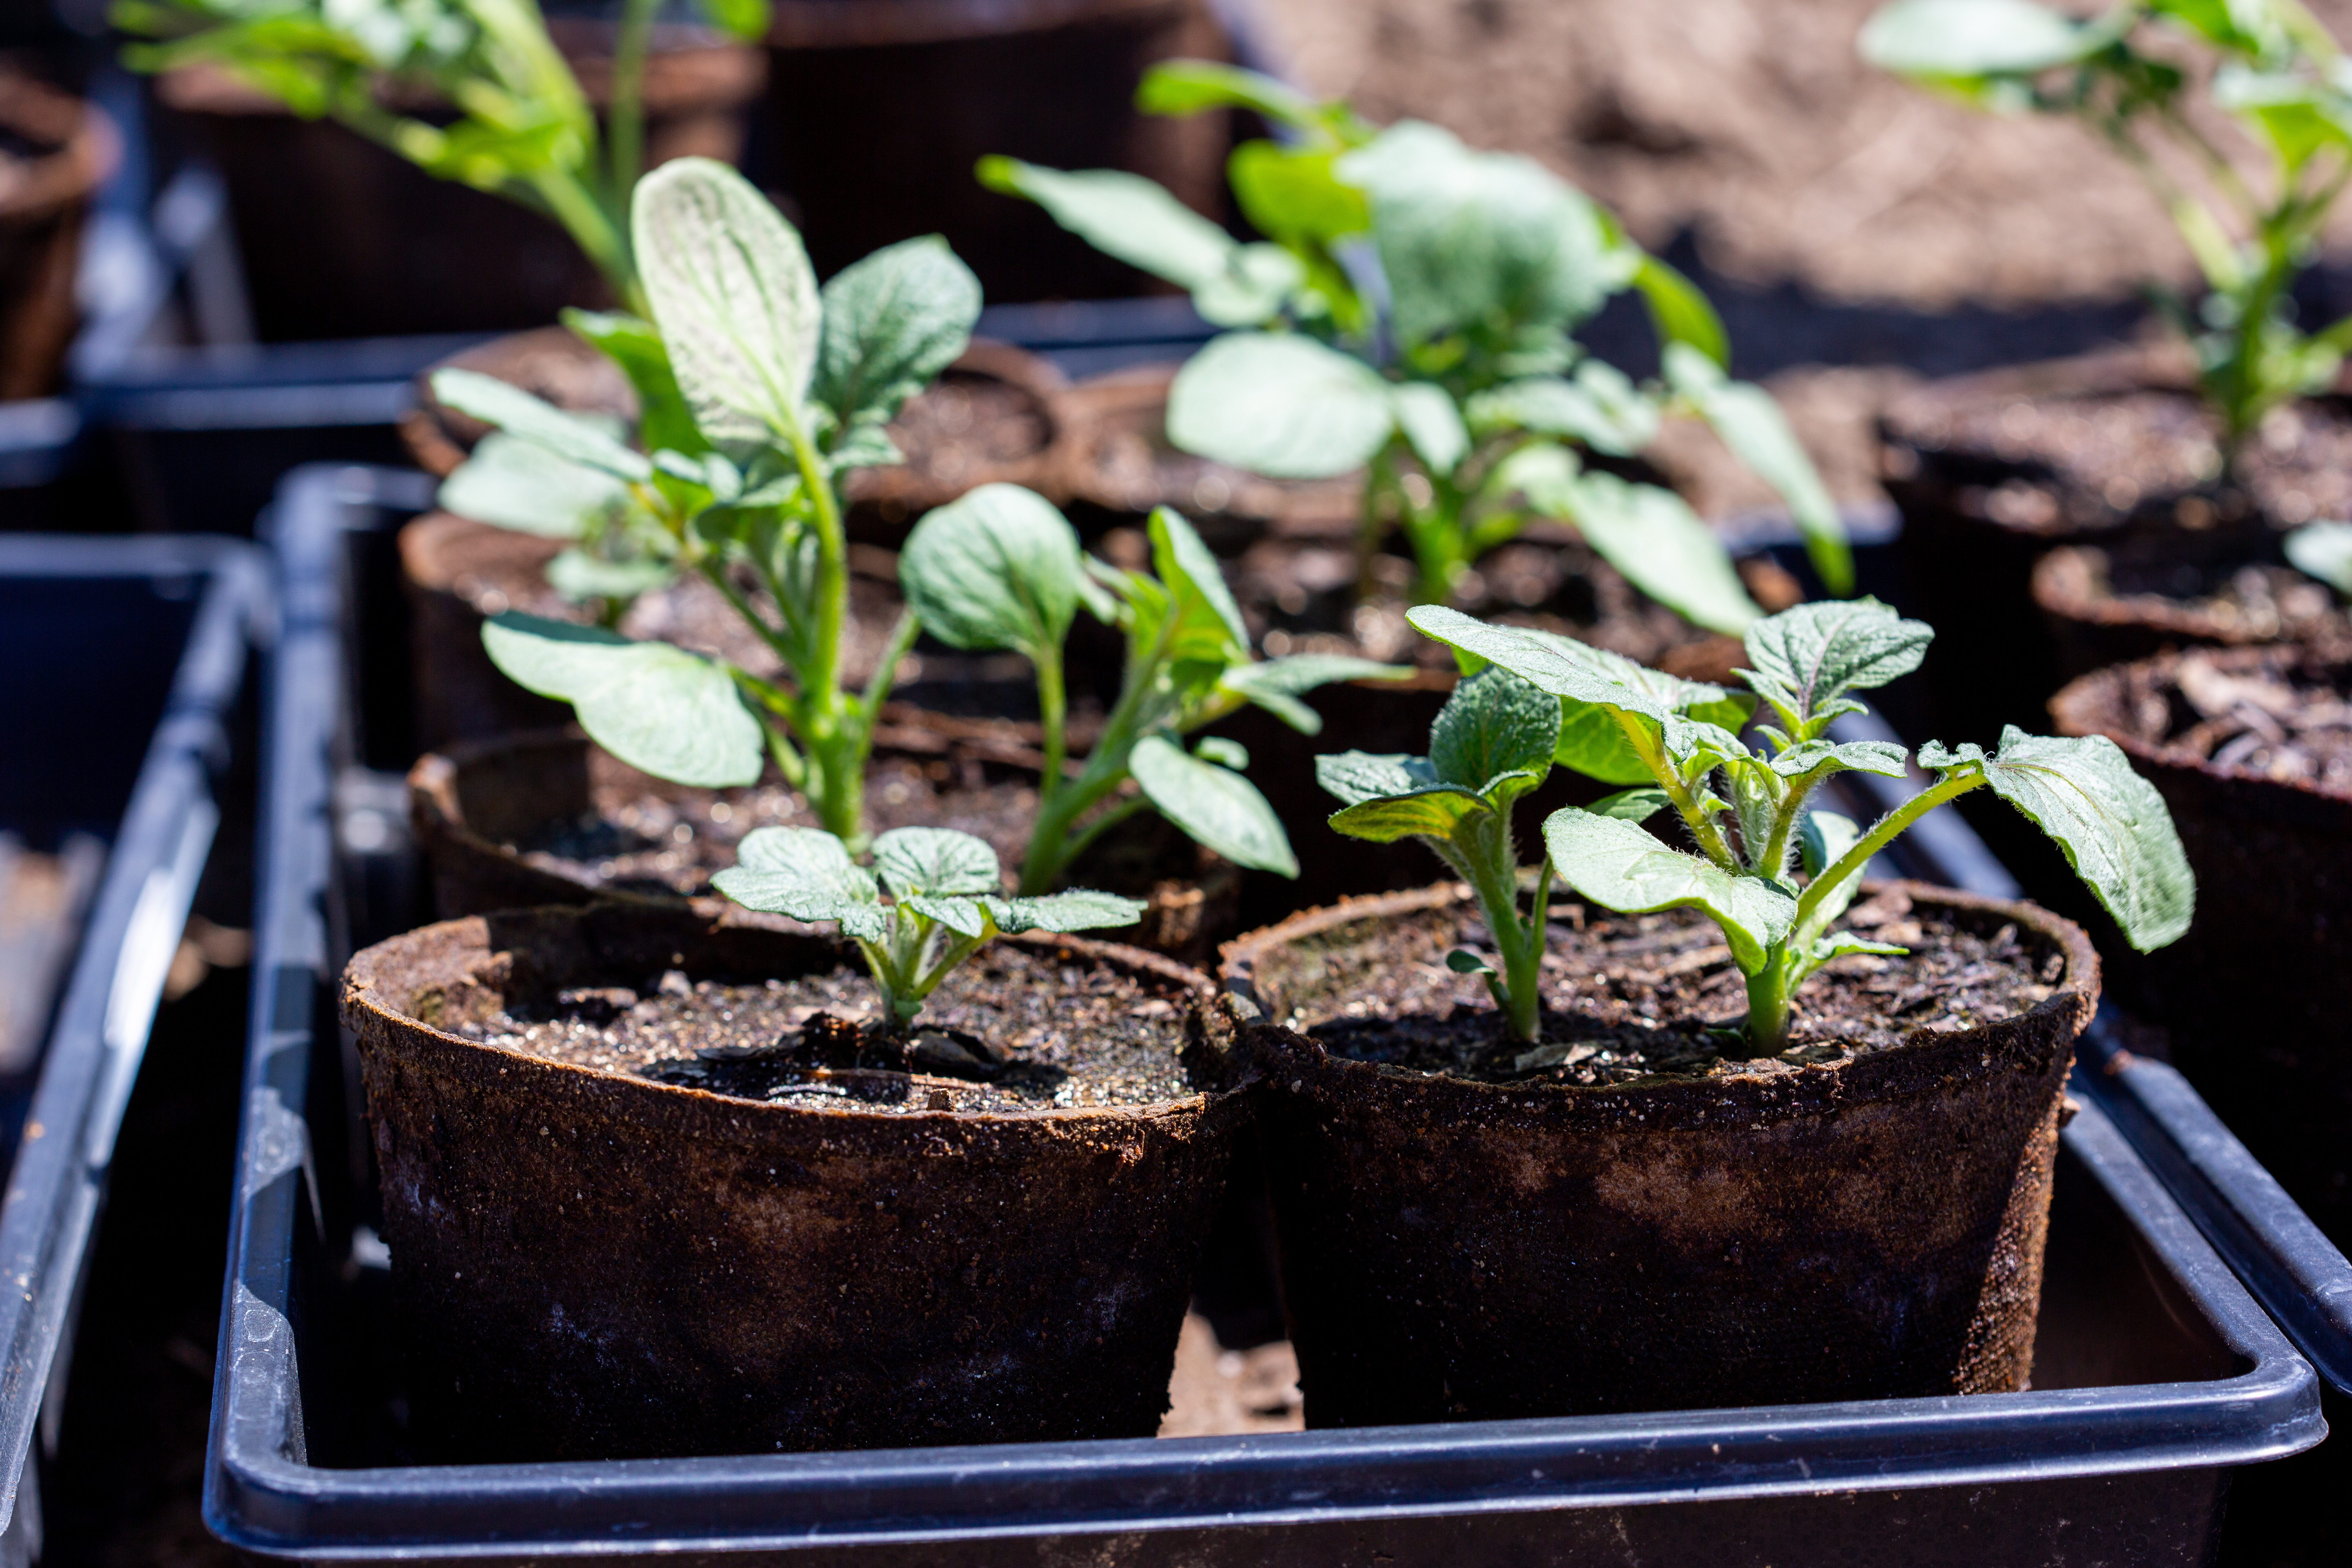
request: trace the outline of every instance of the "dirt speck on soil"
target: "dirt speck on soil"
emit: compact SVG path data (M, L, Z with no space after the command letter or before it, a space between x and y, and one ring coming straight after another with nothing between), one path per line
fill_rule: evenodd
M681 972L635 977L636 984L563 992L546 1005L516 1003L482 1021L457 1025L461 1037L560 1061L759 1101L788 1101L806 1109L915 1113L938 1110L995 1112L1145 1105L1181 1100L1192 1092L1180 1057L1187 1043L1188 1002L1172 985L1098 964L1066 963L1053 951L996 942L960 967L933 994L908 1041L885 1040L873 1028L881 1005L862 965L764 982L690 981Z
M1803 1065L1830 1064L1899 1046L1917 1030L1955 1031L2023 1013L2047 997L2063 971L2063 953L2005 921L1981 930L1965 919L1922 916L1896 889L1853 908L1843 923L1876 941L1911 948L1910 957L1847 954L1819 970L1797 995L1790 1049L1776 1058L1725 1058L1746 1012L1745 986L1715 923L1692 910L1628 917L1558 902L1543 969L1542 1040L1534 1047L1507 1036L1482 979L1448 970L1444 955L1455 946L1493 952L1485 924L1471 906L1423 911L1391 921L1374 941L1345 926L1319 940L1328 975L1304 987L1344 1000L1331 1012L1307 1006L1278 1021L1303 1031L1339 1057L1488 1082L1550 1082L1587 1085L1786 1072Z

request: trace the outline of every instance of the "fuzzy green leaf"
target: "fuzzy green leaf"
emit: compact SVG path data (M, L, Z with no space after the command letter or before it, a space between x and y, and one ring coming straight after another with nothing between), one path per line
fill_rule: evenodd
M1367 364L1308 338L1288 333L1233 332L1214 340L1183 366L1171 389L1166 423L1168 439L1180 449L1276 479L1333 478L1364 466L1388 440L1396 422L1388 383Z
M1583 807L1587 813L1638 825L1672 805L1671 797L1663 790L1652 786L1622 790L1605 796Z
M749 909L807 921L835 921L847 936L869 942L886 940L890 920L874 877L855 863L839 839L817 828L762 827L745 836L739 847L737 865L714 873L711 882L722 894Z
M665 449L694 458L709 450L679 387L660 334L651 323L625 312L593 312L567 307L560 315L564 325L614 362L627 376L636 393L639 406L638 437L646 450L656 453Z
M1199 289L1225 274L1238 244L1214 223L1186 206L1161 185L1140 175L1115 170L1060 171L999 155L982 159L976 173L987 188L1034 201L1063 227L1106 254L1192 291Z
M510 612L493 617L483 628L484 647L500 670L532 692L572 703L577 719L592 739L624 763L671 782L704 787L744 785L757 782L766 756L762 727L740 701L733 677L725 666L662 642L635 642L608 631Z
M1338 179L1334 166L1338 153L1332 151L1286 148L1270 141L1255 140L1236 146L1228 163L1229 180L1244 218L1260 232L1281 241L1322 243L1370 230L1371 211L1363 193Z
M1129 756L1129 769L1138 784L1155 808L1198 843L1238 865L1295 878L1299 867L1279 820L1261 793L1242 774L1204 758L1189 754L1164 735L1153 734L1138 741Z
M588 536L597 521L625 502L628 492L623 482L605 470L564 457L535 442L494 430L440 486L436 499L439 507L459 517L501 528L549 537L575 540Z
M1786 938L1794 920L1797 900L1787 890L1761 878L1736 875L1696 856L1668 847L1635 824L1569 807L1555 813L1544 822L1544 836L1556 869L1568 884L1591 901L1622 913L1644 913L1685 907L1703 909L1721 925L1741 973L1752 975L1761 971L1769 946Z
M1973 742L1949 751L1932 742L1919 750L1919 763L1947 777L1981 771L1990 787L2057 841L2074 868L2137 951L2147 952L2169 944L2188 930L2193 915L2196 886L2180 841L2164 803L2153 785L2135 773L2123 751L2106 737L2059 738L2032 736L2011 725L2005 728L1999 752L1990 758Z
M1487 799L1473 790L1447 784L1436 784L1399 795L1352 805L1328 817L1329 826L1344 835L1378 843L1390 843L1407 837L1423 837L1443 840L1450 839L1465 818L1492 812Z
M1861 837L1861 829L1852 819L1832 812L1816 808L1809 813L1800 830L1800 862L1808 878L1816 878L1845 854ZM1850 906L1860 889L1863 875L1859 869L1841 886L1827 892L1817 906L1814 930L1837 919Z
M683 156L655 168L639 181L634 192L632 234L644 285L678 384L701 431L711 441L773 441L802 425L802 408L815 366L823 314L817 285L798 233L755 187L725 163Z
M1147 68L1136 93L1136 107L1148 114L1183 116L1214 109L1236 107L1251 110L1270 121L1309 129L1320 123L1322 107L1276 78L1222 62L1187 58L1158 61Z
M1129 926L1140 921L1148 907L1142 900L1108 893L1084 889L1071 889L1043 896L1010 899L990 898L978 900L988 910L1001 931L1012 935L1034 929L1065 934L1092 929Z
M1363 679L1398 680L1411 677L1412 670L1343 655L1307 654L1233 666L1221 677L1221 685L1263 708L1302 734L1318 734L1322 727L1321 716L1298 700L1299 694L1336 682Z
M1733 455L1780 495L1806 541L1814 565L1832 595L1852 593L1853 572L1851 550L1833 502L1816 468L1773 398L1759 386L1727 379L1717 360L1691 344L1676 342L1665 346L1662 360L1668 382L1683 394Z
M1874 15L1859 34L1858 48L1868 62L1896 74L1957 85L1989 76L2030 74L2077 60L2105 41L2096 29L2084 26L2032 0L1900 0Z
M1832 771L1860 771L1895 778L1906 777L1907 754L1901 745L1881 742L1831 742L1824 741L1801 742L1776 754L1771 761L1772 771L1785 777L1796 777L1825 767Z
M591 417L566 412L501 379L459 368L446 368L435 372L430 380L436 399L452 409L487 423L519 439L544 448L549 453L624 481L642 481L653 473L648 458L628 447Z
M1750 668L1743 673L1752 688L1778 710L1794 740L1812 739L1830 718L1860 706L1840 701L1847 692L1877 688L1917 668L1935 633L1926 623L1907 620L1873 597L1855 600L1801 605L1757 623L1743 639Z
M1612 456L1632 456L1654 440L1658 424L1655 406L1627 382L1619 389L1608 377L1624 378L1596 362L1588 362L1574 380L1557 376L1524 377L1472 395L1465 408L1471 428L1482 435L1517 430L1573 440ZM1554 472L1519 469L1506 483L1523 489L1543 490L1574 475L1572 464Z
M940 236L932 235L901 242L877 251L828 279L821 292L823 321L812 395L833 410L842 426L884 422L964 353L982 306L981 283Z
M2288 561L2298 570L2329 585L2341 596L2352 600L2352 523L2330 521L2310 523L2288 533L2283 544Z
M1580 473L1557 498L1555 514L1574 523L1590 545L1643 593L1707 629L1737 634L1763 615L1748 594L1721 540L1670 489L1630 482L1604 471Z
M898 561L901 589L925 630L952 647L964 649L1016 649L1036 661L1059 651L1075 616L1084 568L1077 535L1061 512L1041 496L1011 483L991 483L926 514L912 531Z
M1489 782L1503 774L1525 774L1528 782L1511 791L1512 797L1541 782L1550 770L1562 719L1559 700L1506 669L1494 667L1460 681L1432 725L1429 761L1443 782L1486 794Z
M1430 382L1408 382L1394 386L1390 393L1397 426L1427 471L1441 477L1450 476L1470 451L1470 437L1452 396L1443 387Z
M667 584L675 574L674 563L656 559L607 560L575 547L562 551L546 567L547 583L568 601L578 603L594 599L627 600Z
M1399 753L1369 753L1353 751L1342 753L1326 753L1316 757L1318 783L1347 806L1406 795L1438 784L1435 772L1425 758Z
M994 893L1000 890L1001 872L995 853L984 840L957 830L910 826L887 831L874 841L877 871L893 896L903 900L926 895L961 899Z
M1645 253L1633 277L1633 286L1642 292L1657 337L1666 347L1687 346L1727 370L1730 362L1727 332L1710 300L1691 280L1671 266Z
M1147 524L1159 582L1168 595L1178 628L1167 649L1171 660L1235 664L1248 659L1249 635L1217 560L1189 522L1171 508L1159 507L1151 513Z

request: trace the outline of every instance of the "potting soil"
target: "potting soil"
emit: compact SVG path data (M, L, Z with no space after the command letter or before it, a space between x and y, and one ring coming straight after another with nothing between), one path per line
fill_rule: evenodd
M2137 738L2177 749L2203 761L2284 783L2310 783L2336 792L2352 791L2352 707L2332 666L2304 668L2284 660L2268 667L2223 668L2211 655L2192 648L2173 661L2126 667L2123 706Z
M2190 618L2211 628L2211 636L2237 643L2281 641L2352 641L2352 626L2328 587L2289 567L2261 562L2204 565L2168 552L2110 552L2087 548L2076 552L2087 576L2084 590L2092 604L2102 598L2129 602L2158 601L2147 606L2170 617Z

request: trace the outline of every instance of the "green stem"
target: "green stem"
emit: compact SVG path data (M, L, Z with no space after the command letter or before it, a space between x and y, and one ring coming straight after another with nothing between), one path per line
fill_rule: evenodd
M609 207L625 213L635 183L642 171L645 120L644 84L653 24L661 0L625 0L612 65L607 136Z
M635 274L626 237L609 212L573 172L559 169L547 169L532 174L528 183L605 279L628 310L649 319L652 311Z
M1777 1055L1785 1048L1790 1026L1791 995L1787 983L1789 971L1785 954L1786 942L1769 947L1761 971L1747 979L1748 1007L1747 1035L1758 1056Z
M1812 927L1816 913L1830 892L1862 870L1871 858L1921 817L1947 802L1988 782L1981 773L1948 777L1888 813L1808 885L1799 898L1789 945L1808 944L1819 934Z
M1613 715L1635 751L1668 795L1702 852L1720 868L1738 874L1744 869L1712 817L1699 806L1694 795L1664 754L1659 744L1638 719L1619 710Z
M875 725L895 683L898 668L910 651L919 632L919 621L911 608L902 610L883 653L859 699L859 711L869 731Z
M1058 765L1041 778L1039 812L1021 872L1019 890L1025 897L1048 892L1082 847L1107 824L1098 825L1074 845L1070 838L1072 827L1084 813L1128 777L1127 762L1140 729L1139 715L1168 657L1175 629L1175 617L1164 617L1151 648L1131 658L1120 695L1078 780L1066 781ZM1044 698L1044 667L1040 665L1041 705Z
M1490 976L1489 984L1515 1037L1533 1044L1540 1036L1539 974L1548 888L1552 873L1549 856L1541 871L1533 919L1523 922L1519 912L1517 870L1507 818L1491 814L1471 841L1462 845L1462 860L1504 965L1500 986Z

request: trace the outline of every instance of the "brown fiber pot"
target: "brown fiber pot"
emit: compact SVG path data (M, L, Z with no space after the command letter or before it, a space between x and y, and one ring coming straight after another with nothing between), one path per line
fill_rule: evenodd
M618 803L653 796L673 804L685 824L710 823L713 805L739 803L750 791L701 789L660 780L621 763L574 729L541 731L464 744L420 758L409 774L412 826L431 873L436 911L445 919L533 905L585 903L617 892L666 899L709 891L703 886L614 887L583 864L513 848L551 823L611 810ZM1119 876L1132 858L1150 854L1178 830L1148 814L1108 833L1078 867L1148 904L1142 922L1122 935L1141 947L1203 962L1236 927L1243 879L1238 867L1198 849L1192 877ZM942 791L1009 775L1034 779L1041 760L1011 725L961 720L894 706L877 732L877 758L916 763ZM996 846L1008 866L1019 845Z
M1963 1032L1927 1033L1860 1060L1760 1077L1598 1087L1488 1085L1335 1058L1302 1034L1260 1023L1245 1037L1264 1079L1258 1117L1281 1237L1285 1287L1310 1425L1328 1426L1761 1405L2019 1390L2029 1376L2063 1087L2074 1042L2095 1006L2099 962L2081 930L2038 909L1901 883L1916 906L2019 927L2065 957L2060 988L2023 1016ZM1271 1020L1341 1003L1351 931L1469 898L1465 887L1445 884L1307 913L1227 946L1223 980Z
M662 972L754 980L856 963L847 947L801 928L709 920L682 907L615 904L514 912L428 926L360 952L345 973L342 1016L358 1037L415 1427L441 1458L509 1462L1151 1436L1160 1416L1193 1270L1247 1110L1227 1024L1206 977L1137 950L1062 937L1045 942L1075 967L1108 966L1145 978L1196 1021L1186 1066L1209 1092L1147 1107L1006 1113L835 1111L727 1097L472 1043L440 1027L580 986L650 984Z
M2069 546L2053 550L2034 564L2032 595L2052 637L2057 672L2067 681L2097 670L2152 657L2167 648L2193 646L2242 647L2284 643L2352 643L2352 626L2327 587L2286 565L2275 539L2266 539L2259 552L2240 544L2216 554L2182 544L2213 538L2207 535L2147 542L2157 548Z
M13 142L6 190L0 194L0 401L37 397L58 390L68 350L79 322L76 285L82 229L92 198L121 161L121 138L111 121L92 105L10 68L0 71L0 128Z
M2198 885L2198 920L2179 943L2147 957L2105 942L2114 999L2144 1020L2168 1030L2170 1053L2217 1110L2335 1237L2352 1238L2352 792L2216 763L2164 741L2173 727L2168 695L2180 656L2168 655L2087 676L2065 687L2050 705L2060 734L2107 734L2160 793L2179 830ZM2210 657L2223 673L2298 667L2352 695L2352 658L2287 646L2221 651Z

